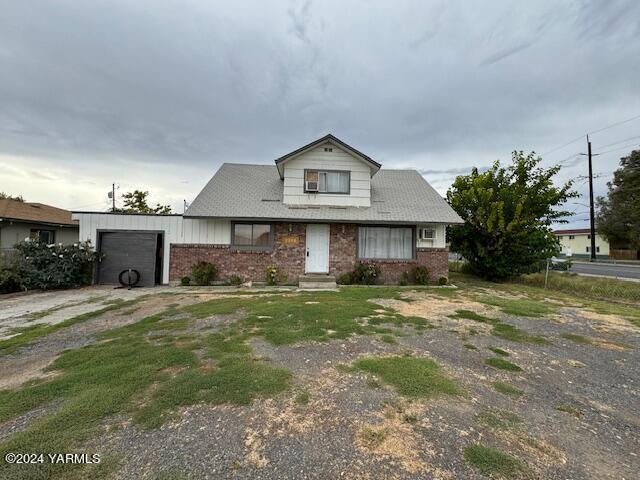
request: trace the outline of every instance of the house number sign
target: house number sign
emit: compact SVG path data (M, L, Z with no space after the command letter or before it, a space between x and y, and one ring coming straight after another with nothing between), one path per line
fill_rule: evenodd
M282 236L280 240L282 245L292 245L294 246L299 244L299 238L298 236L288 235L284 235L286 236Z

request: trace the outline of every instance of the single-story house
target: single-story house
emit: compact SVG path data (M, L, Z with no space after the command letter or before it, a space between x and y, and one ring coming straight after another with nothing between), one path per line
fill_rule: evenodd
M554 230L553 232L560 242L561 250L560 254L563 256L577 258L590 258L591 252L591 231L588 229L574 229ZM596 232L596 257L605 259L609 257L609 242L603 237Z
M47 243L55 243L72 244L78 242L79 228L77 220L73 220L70 211L39 203L25 202L12 199L0 199L0 250L5 251L13 249L14 245L28 238L38 238Z
M145 256L142 275L148 284L172 282L191 274L192 266L201 260L216 264L221 280L237 275L245 280L264 281L268 266L275 266L282 280L295 284L303 275L323 275L334 277L352 271L357 262L374 262L379 265L384 283L397 283L405 272L418 265L426 266L433 281L448 275L448 253L445 242L446 225L462 223L460 218L440 195L414 170L383 169L378 162L332 135L327 135L276 159L273 165L224 163L181 216L144 215L74 212L74 217L80 221L80 238L93 241L106 259L118 257L117 266L99 266L98 282L113 283L116 270L134 265L133 258Z

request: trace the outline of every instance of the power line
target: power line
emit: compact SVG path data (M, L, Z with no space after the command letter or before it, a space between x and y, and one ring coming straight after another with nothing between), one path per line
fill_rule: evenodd
M619 150L626 149L632 147L640 146L640 144L634 142L630 144L619 147L598 153L598 155L600 155L612 152Z
M640 114L625 120L620 121L602 128L594 131L588 132L588 134L593 134L601 132L607 130L616 126L624 124L640 118Z
M551 153L561 149L583 139L583 135L580 136L562 145L556 147L548 151L541 154L543 157Z
M586 133L589 134L593 134L601 132L609 129L632 121L638 119L640 119L640 115L636 115L636 116L614 123L593 131ZM566 147L584 138L584 134L571 140L566 143L553 148L541 154L543 157L551 153Z
M630 137L619 141L604 145L603 145L599 148L605 148L609 147L631 140L635 139L640 138L640 135L632 137Z

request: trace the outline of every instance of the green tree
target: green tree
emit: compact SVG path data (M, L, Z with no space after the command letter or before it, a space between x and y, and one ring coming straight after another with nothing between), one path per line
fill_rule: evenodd
M620 168L615 171L612 181L608 183L608 192L606 197L597 197L598 212L596 222L598 230L611 244L627 247L633 249L640 249L640 150L634 150L627 156L620 159Z
M139 213L162 214L168 214L172 213L171 207L168 205L161 205L157 202L155 207L149 206L148 201L149 191L134 190L133 192L129 192L122 195L123 203L123 208L119 208L111 209L112 211L126 213Z
M447 199L453 208L465 221L464 225L450 227L451 249L463 255L474 273L491 280L502 280L535 270L541 260L551 257L559 252L559 242L551 231L551 223L567 223L561 219L572 213L558 209L570 198L578 196L577 192L571 190L572 182L568 182L559 188L555 186L552 179L560 171L560 165L545 169L539 166L541 159L532 152L525 156L522 151L514 151L512 155L512 165L503 168L497 160L489 171L481 173L474 167L470 175L458 176L447 193Z
M14 200L19 202L23 202L25 201L22 195L14 196L11 195L4 192L0 192L0 199L7 199Z

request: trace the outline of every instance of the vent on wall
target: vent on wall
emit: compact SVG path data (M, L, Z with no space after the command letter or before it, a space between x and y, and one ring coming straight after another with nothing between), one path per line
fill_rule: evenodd
M306 181L305 184L305 190L308 192L317 192L318 190L318 182L308 181Z
M324 151L327 152L332 152L332 147L324 147Z

